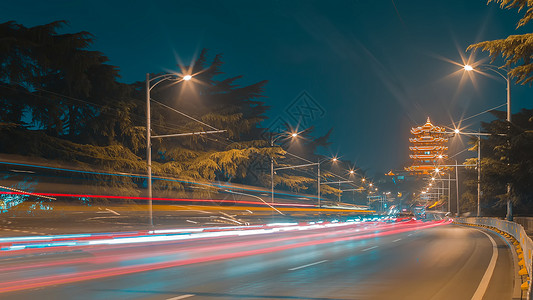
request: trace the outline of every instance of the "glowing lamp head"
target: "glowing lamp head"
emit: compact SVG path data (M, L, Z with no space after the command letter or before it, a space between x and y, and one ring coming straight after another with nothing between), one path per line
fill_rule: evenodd
M192 79L192 75L185 75L184 77L183 75L183 80L188 81Z
M438 158L441 159L444 157L442 155L438 155Z
M441 172L440 171L439 168L436 168L435 171L437 173Z
M432 177L431 180L434 181L435 179L435 177Z
M292 133L291 136L293 137L297 137L298 135L298 133Z
M466 65L462 68L464 68L464 70L468 71L472 71L473 69L474 68L470 65Z
M332 157L332 161L335 162L338 160L335 156L333 159Z
M460 130L458 129L454 129L454 133L459 134L460 132Z
M349 172L350 174L354 174L355 173L354 170L350 170Z
M371 187L374 185L371 183L368 185Z

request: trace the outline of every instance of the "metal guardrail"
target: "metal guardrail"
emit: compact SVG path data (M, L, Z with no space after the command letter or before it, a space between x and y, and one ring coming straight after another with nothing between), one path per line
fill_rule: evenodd
M532 278L533 267L532 262L533 242L531 238L527 235L525 230L523 226L517 223L499 219L495 218L481 217L468 217L466 218L457 218L453 220L458 223L471 224L491 226L496 228L507 233L515 238L519 242L523 252L524 259L524 263L528 273L529 278ZM529 284L528 291L529 299L533 298L531 284Z

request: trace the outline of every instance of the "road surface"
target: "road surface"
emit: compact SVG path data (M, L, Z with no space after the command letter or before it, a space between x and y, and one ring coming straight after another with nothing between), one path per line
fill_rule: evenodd
M245 231L228 230L187 234L154 235L157 240L149 240L146 236L86 238L77 238L67 241L81 243L70 247L44 244L39 248L5 251L0 251L0 299L272 299L482 299L511 299L513 287L513 263L510 250L503 239L492 232L441 222L416 222L396 224L377 223L333 224L329 227L307 226L297 230L295 225L274 227L267 230L261 228ZM10 246L24 245L19 242ZM81 245L88 242L92 245Z

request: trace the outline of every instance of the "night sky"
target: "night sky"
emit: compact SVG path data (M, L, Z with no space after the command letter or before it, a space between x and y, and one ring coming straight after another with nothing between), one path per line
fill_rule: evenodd
M13 20L28 27L65 19L70 23L61 33L87 31L95 35L94 49L102 52L110 58L110 64L120 67L121 80L127 83L144 80L145 73L176 70L177 58L187 64L205 47L211 55L223 52L227 76L244 75L241 86L268 79L265 102L272 107L263 126L268 126L277 120L286 120L296 125L295 111L312 112L300 125L300 129L313 125L321 135L333 128L331 149L321 149L322 154L339 156L353 161L371 174L402 168L408 161L408 140L410 127L424 124L428 116L437 125L447 125L506 102L505 82L497 76L484 77L477 74L474 82L463 75L462 67L452 62L461 63L468 45L480 41L504 38L511 34L532 32L533 24L515 31L520 15L515 11L502 10L495 4L487 5L485 0L455 0L433 1L411 0L333 1L135 1L11 1L0 5L0 22ZM533 88L512 85L513 112L533 107ZM462 123L477 131L481 122L494 119L489 113ZM456 143L451 147L450 155L463 149L468 145ZM486 59L487 54L478 52L475 60ZM310 106L306 108L300 104L305 100Z

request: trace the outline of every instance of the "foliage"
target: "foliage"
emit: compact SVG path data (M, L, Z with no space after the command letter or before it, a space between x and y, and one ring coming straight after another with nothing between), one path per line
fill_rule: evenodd
M94 38L89 32L58 34L66 22L60 21L28 28L11 20L0 25L0 142L0 152L24 155L68 162L79 168L134 172L141 173L145 172L146 139L145 82L141 81L129 84L119 82L119 68L106 63L109 59L100 52L89 50ZM269 107L262 101L266 80L240 86L243 76L224 76L222 53L210 58L205 48L190 66L179 66L182 71L193 75L191 82L152 82L151 99L152 135L199 132L223 128L226 133L198 135L170 138L157 138L152 141L152 167L154 175L178 178L182 181L155 180L153 189L159 195L171 193L189 193L187 181L199 182L219 180L270 185L270 179L264 170L259 170L255 163L259 161L279 163L300 164L296 158L286 159L285 145L272 147L260 137L266 130L260 126ZM279 187L297 191L308 191L316 188L316 177L313 172L305 174L290 170L274 178ZM327 146L331 130L323 137L313 138L311 128L301 134L303 140L302 155L315 160L317 147ZM125 194L137 195L143 182L122 178L106 181L109 188L122 189ZM214 192L212 188L205 188L191 193L207 195ZM337 189L326 187L322 189L324 195L340 193ZM324 169L324 178L331 175ZM150 74L152 78L160 74Z
M494 2L500 4L501 9L518 9L519 12L525 10L524 15L520 20L518 24L517 23L517 28L525 25L533 19L533 3L529 0L488 0L488 3Z
M489 41L480 42L469 46L467 50L472 50L480 49L483 51L488 51L493 63L500 55L505 61L503 68L509 69L509 75L517 80L518 83L527 84L533 83L533 33L518 35L512 35L504 39L500 39ZM524 15L518 23L517 28L525 25L533 19L533 2L526 0L489 0L488 3L492 2L499 3L502 9L517 9L521 11L525 10Z
M504 207L507 200L507 183L511 183L511 200L521 213L531 212L533 201L533 166L533 123L530 118L533 114L533 110L522 109L519 113L512 115L512 125L508 130L508 123L503 119L505 114L500 114L500 119L487 123L482 124L485 131L493 134L481 142L481 164L482 176L481 180L482 196L482 204L491 211ZM476 183L477 173L472 171L466 176ZM469 186L467 193L475 193L476 184ZM473 158L466 161L467 164L475 164L477 160ZM469 149L477 152L477 145ZM509 132L508 136L503 133Z

